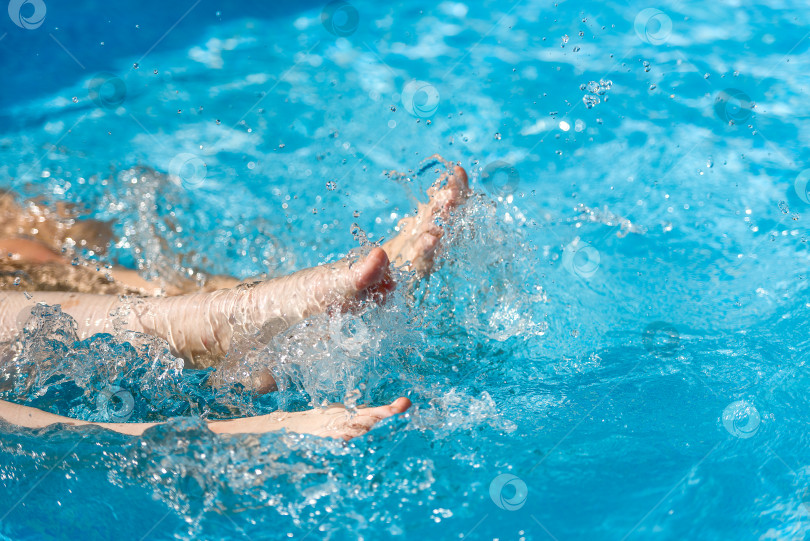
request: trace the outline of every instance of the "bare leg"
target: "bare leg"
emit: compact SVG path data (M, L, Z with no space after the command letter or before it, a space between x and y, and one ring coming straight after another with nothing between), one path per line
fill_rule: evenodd
M467 175L463 168L455 166L452 173L444 173L427 192L430 198L427 204L420 204L416 216L405 218L398 223L399 234L382 246L395 266L411 270L420 278L429 273L432 268L436 252L443 234L441 226L436 223L437 217L445 222L449 219L449 212L465 200L469 192Z
M351 267L348 260L300 271L288 276L230 289L164 298L143 298L127 301L114 296L55 292L33 292L28 299L22 292L0 292L0 342L11 340L21 330L20 326L33 303L60 304L63 310L77 321L79 337L84 338L97 333L115 331L109 314L130 303L132 310L123 322L126 329L154 335L167 340L174 355L185 358L192 366L207 366L226 354L236 335L251 336L263 341L306 318L329 308L346 309L358 302L383 296L395 286L389 277L388 258L383 249L377 248Z
M209 429L218 434L262 433L284 429L293 432L347 440L365 434L379 421L405 411L411 406L410 400L404 397L400 397L389 405L371 408L359 408L357 413L353 416L342 407L335 407L290 413L280 412L254 417L208 422ZM59 423L74 426L95 425L128 435L139 436L146 430L160 423L97 423L78 420L49 413L37 409L0 400L0 419L13 425L36 429Z
M177 295L200 290L197 283L180 276L173 276L170 283L147 281L134 270L118 267L103 270L101 274L92 272L91 268L72 266L71 258L63 255L62 250L68 240L99 255L104 255L114 235L110 223L89 219L79 219L78 213L69 205L58 203L55 210L31 200L20 206L11 194L0 195L0 260L7 257L19 263L31 280L25 280L13 289L18 291L52 290L152 296L159 295ZM241 281L228 276L209 276L202 290L210 291L238 285ZM107 274L114 280L108 283Z

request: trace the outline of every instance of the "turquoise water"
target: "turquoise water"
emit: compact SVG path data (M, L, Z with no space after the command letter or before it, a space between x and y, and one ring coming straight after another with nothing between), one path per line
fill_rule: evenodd
M283 390L265 398L205 385L211 372L184 371L159 342L123 333L77 341L65 316L48 309L30 323L23 357L31 377L3 390L4 398L87 419L174 420L136 440L100 430L19 431L4 425L0 442L0 534L9 539L312 539L401 538L474 539L801 539L810 527L807 428L807 229L806 96L809 11L802 2L565 2L309 4L301 8L231 7L206 2L169 8L151 3L111 8L87 2L79 11L49 4L42 26L26 29L4 19L0 51L9 81L2 90L1 183L25 195L78 202L95 218L116 220L115 260L153 276L166 270L270 276L337 259L361 245L387 238L432 180L435 168L419 169L436 152L467 167L477 194L457 214L438 270L414 292L403 287L383 308L294 328L250 362L273 362ZM218 438L199 420L337 402L379 404L406 393L415 407L348 444L286 434ZM135 166L153 167L145 182L131 183ZM36 9L29 3L22 15L34 27Z

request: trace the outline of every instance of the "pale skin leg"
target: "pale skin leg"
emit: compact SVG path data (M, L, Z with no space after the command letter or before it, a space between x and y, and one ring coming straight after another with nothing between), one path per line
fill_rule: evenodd
M285 429L291 432L348 440L366 433L378 422L394 415L405 412L411 405L411 401L403 396L388 405L370 408L359 408L353 416L344 408L339 406L301 412L278 412L266 415L228 420L207 421L208 428L217 434L264 433ZM94 425L128 435L141 436L145 430L162 423L106 423L88 422L57 415L33 408L0 400L0 419L7 423L26 428L37 429L56 424L62 424L70 426L83 426Z

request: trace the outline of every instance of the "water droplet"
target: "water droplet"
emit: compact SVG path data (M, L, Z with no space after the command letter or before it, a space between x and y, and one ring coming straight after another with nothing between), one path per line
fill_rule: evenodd
M72 99L73 103L78 103L78 98L74 96Z
M392 112L396 112L396 106L392 105L390 108L390 109Z
M361 213L360 211L356 210L353 213L353 217L357 218L360 217Z
M649 88L649 90L653 90L656 89L656 85L655 84L651 84Z
M156 74L158 74L158 70L156 69L154 69L153 73Z
M585 105L589 109L600 103L600 98L597 96L592 94L588 94L583 96L582 100Z
M494 135L494 139L497 140L501 140L502 137L500 133L498 132L497 131Z
M137 62L133 64L133 69L137 69L139 68L139 64Z
M334 181L328 181L327 180L326 185L327 190L332 191L334 191L337 187L337 183Z

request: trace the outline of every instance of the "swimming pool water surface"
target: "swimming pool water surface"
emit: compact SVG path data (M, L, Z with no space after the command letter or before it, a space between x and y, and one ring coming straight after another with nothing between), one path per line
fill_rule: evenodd
M124 332L78 340L67 317L48 307L30 324L21 361L30 377L0 387L1 398L88 420L170 421L139 438L56 426L34 432L0 426L0 536L7 539L558 539L803 539L810 528L808 425L808 208L808 7L794 1L638 2L595 1L307 3L303 5L95 3L66 6L46 0L41 26L32 0L0 26L0 54L8 81L0 93L0 185L26 197L75 202L97 219L115 221L112 259L154 277L165 271L274 276L344 257L352 250L387 239L436 176L423 161L436 152L468 169L476 195L455 214L437 271L415 289L401 288L385 305L360 314L322 317L287 330L253 361L275 363L282 391L264 397L206 386L211 372L186 370L161 342ZM217 437L201 421L337 402L377 405L405 394L414 408L348 443L286 433ZM129 398L112 410L102 398L121 391ZM78 264L96 265L96 255L84 252Z

